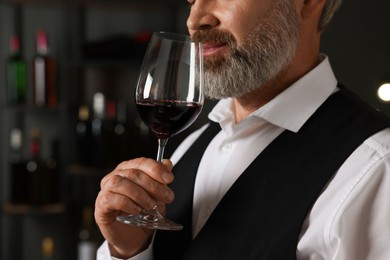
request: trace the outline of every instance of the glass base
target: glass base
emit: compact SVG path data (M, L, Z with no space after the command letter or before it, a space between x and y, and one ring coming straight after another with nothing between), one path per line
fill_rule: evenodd
M117 221L127 224L145 228L163 230L178 231L183 229L183 226L167 219L166 219L159 214L149 213L145 213L143 214L136 215L118 216L116 217Z

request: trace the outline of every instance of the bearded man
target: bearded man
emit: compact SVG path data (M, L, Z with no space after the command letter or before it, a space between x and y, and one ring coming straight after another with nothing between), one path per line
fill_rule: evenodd
M187 26L192 38L203 43L206 77L206 94L209 98L220 99L209 115L210 122L186 138L170 159L160 163L152 159L138 158L123 162L101 181L101 190L96 201L95 219L106 240L97 252L98 259L186 260L221 259L252 259L285 260L291 259L376 260L390 259L390 204L390 123L363 107L358 99L340 84L335 77L328 57L320 52L320 38L342 0L189 0L190 10ZM125 225L116 221L118 215L139 213L143 209L151 209L157 206L168 218L185 226L181 232L158 231Z

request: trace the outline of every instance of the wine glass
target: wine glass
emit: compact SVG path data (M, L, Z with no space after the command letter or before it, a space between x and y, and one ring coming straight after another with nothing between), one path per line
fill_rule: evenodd
M196 119L202 110L204 99L203 47L201 43L195 42L188 36L180 34L165 32L157 32L152 35L151 40L149 44L142 64L135 95L135 101L138 112L141 118L158 139L158 144L157 161L162 161L165 147L169 138L174 135L188 128ZM144 210L142 214L136 215L118 216L117 220L124 223L152 229L175 230L180 230L184 227L163 217L158 211L157 206L151 210Z

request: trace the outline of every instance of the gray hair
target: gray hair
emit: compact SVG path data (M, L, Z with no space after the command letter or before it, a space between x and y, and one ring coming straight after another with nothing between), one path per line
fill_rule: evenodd
M333 16L340 6L342 2L342 0L327 0L324 5L323 11L319 21L319 30L322 31L327 27L331 20Z

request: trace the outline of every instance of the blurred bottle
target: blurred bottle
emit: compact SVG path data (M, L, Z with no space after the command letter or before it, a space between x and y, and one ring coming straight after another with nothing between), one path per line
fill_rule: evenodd
M102 151L103 165L101 166L107 167L111 167L117 164L117 151L118 147L116 146L115 139L115 132L114 130L116 125L117 109L116 104L114 100L107 100L105 108L105 114L102 127Z
M102 133L102 122L104 118L105 110L105 95L100 92L98 92L94 94L93 99L93 112L92 129L92 135L100 138Z
M33 64L33 103L38 106L55 106L58 104L57 83L57 77L56 64L53 58L51 57L49 52L48 37L45 31L39 30L36 35L36 45L37 49Z
M42 204L48 203L46 204L51 204L60 202L61 198L60 178L59 165L59 143L56 139L51 142L51 150L50 155L45 161L43 176L43 180L41 189L44 193L42 200Z
M54 250L54 240L50 237L45 237L42 241L42 252L43 260L51 260L55 258L53 258Z
M43 203L44 191L42 188L42 184L44 180L45 165L41 157L41 134L40 129L34 127L31 131L30 152L30 154L25 166L30 180L30 192L29 196L31 205L40 205Z
M129 160L132 156L131 151L131 143L130 141L131 137L129 124L128 119L128 108L126 103L120 100L117 104L117 116L116 123L114 129L114 142L117 149L116 157L117 163L125 160Z
M10 104L21 104L25 103L26 99L26 64L25 60L22 55L20 45L20 38L17 36L12 36L9 40L9 56L6 61L6 68L7 90L7 102Z
M10 144L9 165L11 189L10 202L16 204L24 204L28 203L29 189L29 182L30 184L29 176L26 171L25 164L23 160L22 155L23 136L22 131L18 128L13 128L10 133Z
M149 42L153 34L147 31L142 31L144 32L140 32L134 35L133 39L134 43L134 58L141 59L142 59L146 51Z
M97 250L96 242L94 239L93 212L92 207L86 206L83 210L83 221L82 228L79 233L78 254L78 260L95 260L96 258L96 248Z
M76 124L77 151L77 161L82 165L92 165L93 163L91 147L92 145L92 135L90 115L89 107L86 105L80 105L78 113L78 120Z
M103 147L102 138L103 128L102 130L105 111L105 97L103 93L98 92L93 95L93 118L91 123L92 139L93 139L91 152L93 156L93 161L92 165L94 166L101 167L103 164Z

